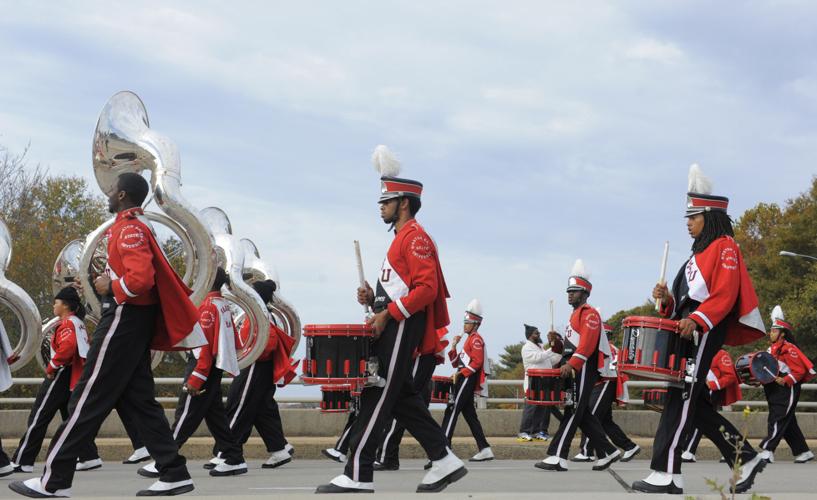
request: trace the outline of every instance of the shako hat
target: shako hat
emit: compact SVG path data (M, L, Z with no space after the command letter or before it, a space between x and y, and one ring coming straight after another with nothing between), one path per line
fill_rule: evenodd
M478 299L472 299L469 303L466 309L464 321L468 324L481 324L483 317L483 313L481 304Z
M776 305L773 309L771 316L772 325L771 328L773 329L777 328L786 330L793 333L793 325L785 320L784 313L780 305Z
M710 211L720 211L726 213L729 201L727 197L712 195L713 186L711 180L704 175L698 164L692 164L689 169L687 198L686 217Z
M378 202L381 203L397 198L406 196L420 199L422 194L423 184L418 181L397 177L400 173L402 165L386 145L378 145L372 154L372 162L376 170L381 176L381 195Z
M574 291L585 291L589 294L592 289L592 285L589 279L589 274L586 269L582 260L581 259L577 259L574 264L568 282L567 292Z

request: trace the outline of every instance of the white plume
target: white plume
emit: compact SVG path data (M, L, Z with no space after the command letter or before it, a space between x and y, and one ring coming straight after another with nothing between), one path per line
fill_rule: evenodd
M480 301L477 299L472 299L469 303L465 311L481 317L483 316L483 310Z
M401 164L394 154L390 151L388 147L384 145L377 145L372 155L372 162L377 172L382 176L386 176L395 177L399 175L401 170Z
M577 259L574 264L571 272L571 276L576 276L584 278L584 279L589 280L590 276L582 260L581 259Z
M713 190L713 186L711 180L705 176L698 164L696 162L690 166L688 177L688 192L707 195L711 194Z
M781 306L780 305L776 305L773 309L771 314L771 318L772 322L779 319L780 320L785 320L784 312L783 311Z

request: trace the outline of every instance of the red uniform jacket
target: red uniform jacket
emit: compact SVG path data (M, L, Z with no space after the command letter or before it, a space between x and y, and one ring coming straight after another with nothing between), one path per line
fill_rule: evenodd
M45 371L50 375L55 374L58 370L67 367L71 370L70 383L70 389L73 390L81 375L89 347L88 338L84 323L76 316L72 315L63 319L54 332L51 339L51 358Z
M449 352L449 358L456 369L464 376L470 376L477 372L480 372L480 378L475 387L475 392L482 392L485 384L486 376L484 368L485 352L484 340L476 330L468 335L462 349L462 352L458 353L455 346Z
M702 252L691 257L686 266L685 272L689 290L689 297L701 303L696 310L688 317L697 323L701 332L705 333L723 321L728 321L725 344L733 346L746 344L757 340L765 335L765 329L758 307L758 300L738 245L732 237L724 236L715 240ZM674 310L674 298L670 297L662 303L661 314L671 318Z
M436 246L419 223L412 219L405 224L397 233L387 253L378 284L384 288L391 300L387 307L390 314L396 321L402 321L418 311L426 311L426 329L419 351L428 353L436 351L439 340L437 330L446 326L450 323L446 301L449 296L441 268Z
M215 362L219 346L219 337L222 331L222 322L228 322L232 329L231 335L236 330L233 321L232 314L228 311L220 311L213 299L222 297L221 292L209 292L199 308L200 318L199 322L209 345L199 348L196 367L187 380L187 384L196 389L200 389L206 381ZM223 307L227 307L225 302Z
M812 363L797 346L785 340L774 342L770 349L770 353L777 359L780 366L780 375L784 380L786 385L790 387L798 383L809 382L815 375L814 367Z
M288 384L296 375L296 368L298 363L291 358L292 349L294 345L295 340L274 324L270 324L269 336L266 347L256 361L264 361L273 360L273 379L276 384L282 387ZM243 346L248 341L249 333L249 321L245 320L242 324L236 343L237 346Z
M449 346L449 341L445 337L448 332L448 328L444 327L437 330L437 334L438 340L434 348L435 359L437 365L444 364L446 359L445 354L445 349ZM419 353L424 355L429 353Z
M568 361L573 368L577 372L581 370L587 360L598 350L599 346L602 324L599 313L594 308L586 303L573 311L566 333L566 340L571 342L576 347L575 351ZM601 353L599 353L599 366L593 367L597 369L603 365L603 358Z
M143 219L142 208L133 208L118 213L112 227L107 231L108 243L107 247L108 257L107 274L111 279L114 298L118 304L148 305L159 303L161 309L150 349L164 351L187 350L208 344L200 326L198 310L189 298L191 291L183 282L168 263L150 228Z
M710 390L715 391L722 391L721 406L729 406L742 398L739 379L731 358L725 350L722 349L716 353L713 359L707 379L707 384Z

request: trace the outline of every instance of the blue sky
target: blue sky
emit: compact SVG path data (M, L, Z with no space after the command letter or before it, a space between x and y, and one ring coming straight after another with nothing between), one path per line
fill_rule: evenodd
M817 134L817 5L810 1L669 2L174 2L86 3L0 2L0 143L15 153L31 143L29 158L55 171L91 177L90 143L98 112L113 92L131 89L145 100L153 127L176 141L181 153L185 194L195 206L219 205L230 215L237 234L256 241L264 257L279 269L284 295L296 305L305 323L359 322L352 240L361 239L367 275L374 278L391 237L377 215L378 179L368 159L375 144L388 144L403 160L403 175L425 182L424 207L418 216L438 243L452 296L449 306L457 327L467 301L478 296L485 306L484 334L493 357L506 344L522 339L522 322L546 326L548 299L557 299L557 324L569 317L564 288L574 258L581 257L590 269L595 288L590 301L607 315L645 301L656 279L664 240L670 240L670 274L684 261L690 245L683 218L688 165L697 161L714 182L716 194L730 196L733 216L761 201L780 203L804 190L815 173Z

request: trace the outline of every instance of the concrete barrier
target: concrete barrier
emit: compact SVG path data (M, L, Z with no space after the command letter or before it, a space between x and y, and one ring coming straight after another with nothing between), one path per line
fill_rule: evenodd
M288 437L310 436L317 437L327 437L338 436L347 419L347 414L323 414L315 409L306 409L284 408L281 412L285 432ZM517 435L521 415L521 410L507 410L490 409L478 411L486 436L509 437ZM653 437L657 429L660 413L644 410L615 411L615 419L625 432L634 437ZM0 427L3 439L11 439L20 436L24 433L29 412L25 410L1 410L0 415ZM723 412L740 430L748 425L749 438L763 438L766 434L767 412L754 412L745 424L742 412ZM100 430L99 437L104 438L126 437L123 426L114 411L106 420ZM817 413L805 413L798 414L798 421L806 437L812 439L817 438ZM455 436L471 436L467 425L461 418L456 430ZM432 414L439 423L442 419L442 409L433 409ZM50 426L47 436L52 436L59 423L59 417ZM194 436L208 436L206 427L201 425ZM558 424L555 418L551 418L550 432L554 432ZM167 410L168 421L173 422L173 411Z

